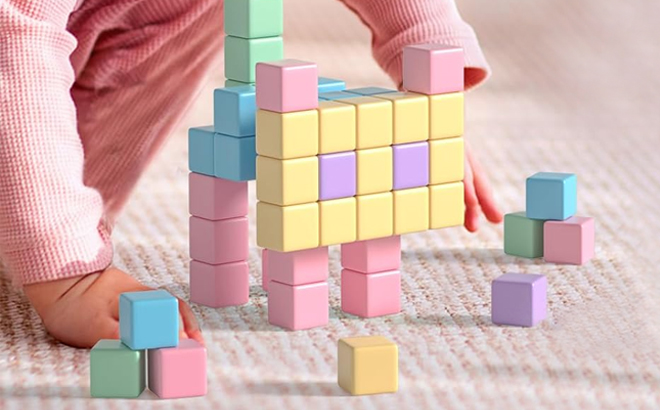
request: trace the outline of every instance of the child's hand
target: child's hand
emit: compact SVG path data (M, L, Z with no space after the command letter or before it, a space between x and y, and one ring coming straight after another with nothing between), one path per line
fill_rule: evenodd
M24 292L40 316L47 330L53 337L66 344L76 347L92 347L99 339L119 339L118 309L119 295L126 292L151 290L122 271L111 267L104 271L79 277L35 284L25 286ZM196 318L188 305L179 299L180 338L191 338L203 343L203 339Z
M465 163L465 178L464 182L465 192L465 203L466 207L464 227L471 232L476 232L478 229L478 220L480 211L483 212L488 221L495 223L500 223L503 218L502 213L495 202L487 176L480 163L471 151L471 150L466 140L465 145L466 156Z

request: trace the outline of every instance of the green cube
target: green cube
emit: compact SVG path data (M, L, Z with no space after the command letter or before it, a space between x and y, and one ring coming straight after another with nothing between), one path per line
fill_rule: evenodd
M283 59L284 50L282 37L275 37L252 39L246 39L237 37L227 36L225 40L225 75L228 79L248 83L254 83L256 78L255 73L256 64L260 62L277 61Z
M92 397L107 398L137 398L144 390L146 385L145 380L145 350L132 351L118 340L100 340L92 349L90 355L90 384Z
M254 83L246 83L238 81L228 80L226 80L225 83L225 88L238 87L247 85L251 85L254 86Z
M543 256L543 220L536 220L527 218L525 212L505 214L504 223L504 251L506 254L528 258L537 258Z
M283 34L283 0L225 0L224 5L225 27L226 35L251 39L258 38L280 36Z

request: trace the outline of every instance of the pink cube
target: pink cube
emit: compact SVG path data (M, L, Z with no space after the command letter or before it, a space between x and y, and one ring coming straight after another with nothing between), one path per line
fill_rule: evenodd
M422 44L405 47L403 55L403 87L407 90L424 94L431 95L464 91L464 53L462 48L458 47L440 44Z
M323 282L312 284L292 286L270 280L268 295L268 316L270 324L292 330L300 330L323 326L327 324L329 319L329 305L328 286L327 282Z
M318 105L318 73L316 64L297 60L288 59L275 62L261 63L256 64L256 102L258 108L281 113L316 109Z
M190 231L189 235L190 245L190 255L192 259L214 265L238 261L247 260L248 254L248 219L243 217L213 221L193 216L190 219Z
M267 269L269 280L278 282L289 285L301 285L326 281L328 277L328 247L317 248L290 252L278 252L271 249L268 254L268 265Z
M215 308L219 307L234 306L245 304L249 301L249 267L246 261L235 262L217 265L211 265L193 260L190 265L190 298L191 302Z
M547 262L571 264L582 265L589 261L595 254L595 223L593 218L573 216L563 221L545 221L544 226L544 258Z
M263 290L267 292L268 290L269 275L268 272L269 250L267 249L263 249L262 252L262 286Z
M211 220L216 220L233 218L246 216L248 212L248 188L247 181L237 182L196 173L189 173L189 209L191 215Z
M350 243L341 246L341 259L342 267L348 269L364 273L374 273L399 269L401 258L401 247L399 235L389 237Z
M207 394L207 386L206 363L207 356L205 347L193 339L182 339L177 347L154 349L148 350L148 386L150 390L163 399L203 396Z
M341 305L344 312L358 316L367 318L387 315L399 313L401 310L400 296L401 292L400 271L392 271L366 274L346 269L343 269L341 276Z

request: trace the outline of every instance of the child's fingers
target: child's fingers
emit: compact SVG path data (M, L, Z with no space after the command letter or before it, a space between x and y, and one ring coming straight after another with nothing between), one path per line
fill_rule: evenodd
M501 222L503 218L502 212L499 209L493 196L491 187L489 182L479 160L473 155L470 149L466 149L466 153L472 172L475 191L480 206L486 217L490 222L497 223Z
M478 229L478 210L479 204L474 184L472 169L466 158L464 185L464 200L466 205L464 227L470 232L476 232Z
M179 300L179 306L180 316L182 320L182 325L181 329L185 334L186 338L190 338L204 344L204 340L197 320L192 310L187 303L180 299Z

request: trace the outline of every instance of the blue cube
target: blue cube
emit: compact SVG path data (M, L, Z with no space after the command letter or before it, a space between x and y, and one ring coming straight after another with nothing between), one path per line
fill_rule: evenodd
M246 181L255 180L256 176L256 149L255 144L256 140L255 136L245 137L240 138L221 134L216 134L214 148L214 157L215 161L214 174L217 177L239 182Z
M329 79L331 78L318 77L318 92L321 93L330 92L341 91L345 90L346 86L345 82L341 80Z
M213 176L214 172L213 143L214 145L214 131L212 126L207 126L203 127L189 128L189 138L188 143L189 153L189 167L190 171L211 176Z
M356 94L349 93L344 91L335 91L333 92L329 92L319 93L319 100L322 100L331 101L343 99L356 98L361 97L360 95Z
M255 135L256 95L255 87L251 85L245 85L243 86L215 89L214 94L214 130L218 133L235 137L249 137Z
M576 174L540 172L528 178L526 182L526 216L531 219L550 220L564 220L575 215L577 208L577 179Z
M346 92L356 94L363 96L374 96L372 95L391 93L398 92L395 90L378 87L362 87L364 88L359 88L346 90Z
M162 290L134 292L121 293L119 303L119 328L121 341L132 350L152 349L177 346L179 335L179 321L178 300L166 291Z

